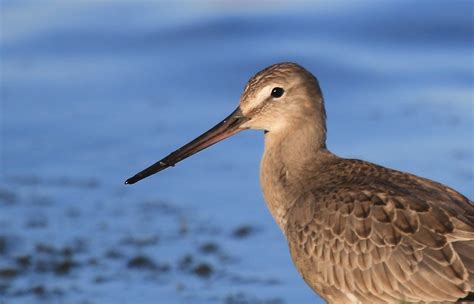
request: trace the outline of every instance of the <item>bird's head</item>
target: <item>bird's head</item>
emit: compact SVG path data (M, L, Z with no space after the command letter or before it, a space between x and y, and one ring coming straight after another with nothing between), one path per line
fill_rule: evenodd
M263 130L270 136L305 126L312 125L320 129L321 140L325 142L325 113L323 100L317 79L309 72L299 65L292 63L279 63L266 68L255 75L249 80L241 96L239 105L236 110L218 124L195 139L144 170L126 180L125 184L133 184L140 180L165 169L190 156L210 146L245 129L258 129Z

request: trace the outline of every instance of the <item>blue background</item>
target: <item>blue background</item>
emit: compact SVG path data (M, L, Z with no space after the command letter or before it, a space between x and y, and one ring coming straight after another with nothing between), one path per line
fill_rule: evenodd
M328 119L328 147L339 156L359 158L434 179L473 197L473 15L473 1L265 1L254 3L250 1L12 1L0 1L0 99L0 300L12 303L314 303L319 301L292 266L285 240L266 208L259 187L258 173L263 144L261 131L247 131L215 146L158 175L130 187L123 186L122 181L214 125L234 109L247 79L267 65L282 61L295 61L316 74L325 96ZM200 264L211 267L211 275L205 279L194 271ZM137 257L146 257L151 264L136 268L131 261ZM206 253L201 246L212 243L218 249ZM239 228L250 232L240 239L234 235ZM189 270L182 265L187 255L193 258ZM18 263L18 257L29 257L29 265ZM70 267L62 270L57 266L69 261Z

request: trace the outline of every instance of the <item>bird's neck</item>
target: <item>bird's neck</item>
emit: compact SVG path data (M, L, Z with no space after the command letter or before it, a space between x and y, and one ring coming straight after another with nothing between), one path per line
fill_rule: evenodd
M304 191L308 184L307 179L315 172L320 164L333 156L326 148L325 141L324 127L319 128L311 124L306 124L293 128L288 128L288 131L275 133L270 132L265 135L265 149L261 164L260 181L267 205L275 220L283 231L286 225L286 213L293 204L296 198Z

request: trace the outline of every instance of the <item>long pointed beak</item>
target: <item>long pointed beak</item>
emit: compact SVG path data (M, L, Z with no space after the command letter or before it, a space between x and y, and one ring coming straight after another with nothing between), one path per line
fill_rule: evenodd
M249 119L242 115L242 113L239 107L222 121L215 126L192 141L178 149L159 161L133 176L125 181L125 184L133 184L145 178L163 170L200 151L216 143L237 133L242 130L238 127Z

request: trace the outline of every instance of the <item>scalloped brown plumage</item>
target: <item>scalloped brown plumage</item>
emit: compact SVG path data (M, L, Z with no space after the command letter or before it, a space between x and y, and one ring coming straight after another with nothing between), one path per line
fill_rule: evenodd
M441 184L409 174L393 170L358 160L343 159L332 156L312 171L311 188L297 197L289 212L285 230L291 253L295 264L305 280L316 292L332 303L354 303L355 298L363 303L400 302L437 302L456 301L474 290L474 210L470 201L464 196ZM344 178L350 171L351 181Z

